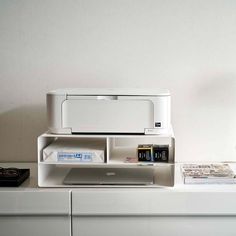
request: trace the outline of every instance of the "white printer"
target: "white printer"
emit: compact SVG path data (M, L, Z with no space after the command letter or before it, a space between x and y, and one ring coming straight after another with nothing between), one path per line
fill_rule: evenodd
M56 134L127 134L159 134L168 133L171 127L170 100L170 94L168 90L148 89L81 89L59 89L47 93L47 109L49 132Z

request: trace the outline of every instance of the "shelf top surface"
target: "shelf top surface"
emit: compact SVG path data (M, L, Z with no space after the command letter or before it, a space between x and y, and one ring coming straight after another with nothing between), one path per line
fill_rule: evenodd
M48 92L47 94L51 95L55 95L76 96L103 96L153 96L170 96L170 92L166 89L162 89L138 88L91 88L65 88L63 89L58 89Z

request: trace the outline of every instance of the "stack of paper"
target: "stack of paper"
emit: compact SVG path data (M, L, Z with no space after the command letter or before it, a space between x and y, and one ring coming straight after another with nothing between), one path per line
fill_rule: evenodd
M72 139L58 139L46 147L43 151L43 160L49 162L49 161L58 162L58 161L63 162L95 162L97 163L104 162L104 152L105 146L103 142L99 140L92 141L88 141Z

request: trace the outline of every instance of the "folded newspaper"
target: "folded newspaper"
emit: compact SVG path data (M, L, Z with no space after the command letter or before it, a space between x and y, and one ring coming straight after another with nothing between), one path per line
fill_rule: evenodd
M183 178L185 184L236 184L236 178L235 174L231 168L228 164L185 164L181 166L181 167Z

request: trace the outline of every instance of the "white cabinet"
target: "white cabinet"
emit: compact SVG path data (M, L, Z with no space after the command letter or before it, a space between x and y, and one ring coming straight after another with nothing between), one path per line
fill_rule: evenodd
M3 236L43 236L70 236L71 228L70 229L71 224L70 217L71 219L70 210L71 212L70 191L28 191L23 189L20 191L14 191L8 190L0 192L0 235Z
M98 236L121 236L141 236L145 235L156 236L174 236L178 235L187 236L191 235L195 236L204 235L202 236L213 235L220 236L224 235L229 236L236 236L236 192L211 192L205 191L195 192L175 191L161 189L137 190L116 190L112 189L106 190L100 190L72 191L72 228L74 236L92 236L96 234Z
M187 185L183 185L178 164L176 164L175 173L177 182L174 187L161 188L120 188L111 187L103 188L51 188L38 188L35 184L37 180L33 170L30 179L18 188L0 188L0 236L37 236L41 235L50 236L95 236L133 236L141 236L145 235L156 236L174 236L178 235L185 236L207 236L211 235L222 236L236 236L236 185L201 185L195 186ZM24 162L19 167L27 166Z

